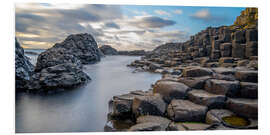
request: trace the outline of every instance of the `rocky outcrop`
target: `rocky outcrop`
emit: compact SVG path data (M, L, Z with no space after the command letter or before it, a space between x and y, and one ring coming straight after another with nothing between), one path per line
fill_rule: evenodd
M143 50L135 50L133 51L118 51L118 54L121 55L135 56L142 56L146 54L147 53Z
M99 46L100 51L105 55L117 55L118 54L117 50L108 45L104 45L100 47Z
M38 56L37 62L34 73L31 78L30 83L28 83L27 90L32 91L54 91L61 88L68 89L85 83L89 80L91 80L89 76L82 71L83 64L87 64L94 63L100 60L101 53L93 37L89 34L85 33L86 34L77 34L68 36L64 41L60 43L56 43L54 46L43 52Z
M24 49L22 48L16 38L15 41L15 71L16 87L16 91L18 90L22 90L27 88L27 85L31 79L31 77L33 73L34 67L30 62L26 56L24 54Z
M100 61L100 52L94 38L89 34L85 33L86 34L77 34L68 36L64 41L60 43L56 43L52 48L50 48L44 52L41 53L38 57L38 58L35 70L37 71L41 71L43 69L48 67L66 63L73 63L77 65L79 67L81 67L81 64L87 64L94 63L98 61Z

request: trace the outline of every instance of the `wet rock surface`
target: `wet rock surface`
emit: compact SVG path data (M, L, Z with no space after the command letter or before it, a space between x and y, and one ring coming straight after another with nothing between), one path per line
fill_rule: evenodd
M256 8L246 8L231 26L209 27L190 37L190 40L182 43L167 43L159 46L145 55L139 60L132 62L129 66L138 69L142 72L144 71L163 74L162 79L156 82L151 90L153 93L160 94L166 105L168 106L164 114L157 116L172 120L166 129L170 131L197 130L222 130L245 129L258 129L257 119L258 115L257 111L258 107L258 51L258 35L257 18L256 16L258 12ZM152 130L160 130L160 126L152 124L148 126L147 131Z
M104 45L100 47L99 46L100 51L105 55L117 55L118 54L117 50L108 45Z
M225 106L226 97L223 95L218 95L206 92L207 91L201 90L193 90L188 93L189 97L189 101L190 100L195 103L198 104L203 105L208 107L208 109L224 108Z
M31 80L34 68L34 66L32 65L28 59L24 54L24 49L22 48L16 38L15 41L15 71L16 87L16 91L27 89L28 87L27 85L32 82L29 81Z
M204 121L207 109L207 107L205 106L199 105L194 103L187 100L171 100L173 101L169 104L168 109L167 108L169 118L173 120L174 121L179 122L183 122L187 121L192 122L202 122Z
M87 83L91 78L87 74L83 72L83 64L91 64L100 61L101 52L98 48L94 38L90 34L84 33L86 34L77 34L68 36L63 42L57 43L52 47L41 53L38 57L36 65L33 72L31 72L31 77L26 78L31 81L24 86L25 91L34 92L46 92L51 91L65 90ZM24 68L26 70L30 71L30 68ZM20 50L17 54L22 54ZM21 68L18 68L18 72ZM15 65L19 65L19 63Z
M178 82L171 81L167 81L163 80L165 81L158 81L155 85L153 89L154 94L155 93L159 93L167 103L171 103L169 102L173 99L183 99L187 98L187 93L190 89L189 87L182 83Z

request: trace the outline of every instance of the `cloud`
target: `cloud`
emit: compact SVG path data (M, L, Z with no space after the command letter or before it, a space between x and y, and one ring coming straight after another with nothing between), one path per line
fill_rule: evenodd
M171 16L171 14L165 11L161 10L155 10L154 12L159 15L162 15Z
M130 24L141 28L162 28L168 26L170 26L176 24L176 22L172 20L169 20L158 17L152 16L149 16L145 17L139 18L130 22Z
M120 29L120 26L117 24L113 22L107 22L106 24L105 22L105 27L110 28Z
M192 19L201 20L207 23L218 24L229 20L228 19L226 16L215 16L207 9L202 9L198 11L191 15L190 16Z
M198 11L192 15L190 16L197 19L207 20L211 18L211 15L208 9L203 9Z
M160 17L152 16L143 11L138 12L138 16L125 16L121 10L121 7L116 5L76 5L46 4L16 4L15 17L16 36L24 48L48 48L58 42L62 42L69 34L84 33L88 33L92 34L99 45L108 44L119 50L133 50L142 49L151 50L162 43L171 42L184 41L188 38L188 34L182 31L163 31L165 27L171 26L176 24L176 22L172 20L166 19Z
M24 47L30 46L32 47L36 46L38 48L47 48L51 46L56 42L60 42L70 34L83 33L87 32L93 34L96 40L100 42L100 36L103 36L103 29L95 29L90 25L81 25L82 23L99 22L103 22L110 21L116 19L122 18L122 13L119 6L100 5L79 5L68 8L60 8L57 6L50 7L50 4L45 6L42 4L23 4L25 5L16 4L16 13L15 17L16 21L15 25L16 31L16 36L22 41L36 41L34 42L25 42L25 44L22 43ZM105 26L118 28L112 23L109 23ZM28 35L39 35L34 37ZM45 46L44 42L48 42Z
M179 15L183 13L184 12L180 9L176 9L178 10L174 10L173 13L178 14L179 14Z

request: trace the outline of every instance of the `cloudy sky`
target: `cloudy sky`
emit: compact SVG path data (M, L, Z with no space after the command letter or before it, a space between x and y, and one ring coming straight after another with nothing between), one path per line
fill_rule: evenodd
M160 6L116 5L64 4L31 3L25 4L26 3L15 4L15 24L16 36L24 48L46 49L54 45L55 43L63 41L67 35L81 33L89 33L93 35L99 46L106 44L106 45L110 45L119 50L132 50L143 49L150 50L161 44L168 42L182 42L188 40L190 35L193 35L209 26L231 25L244 8L218 7L196 7L174 6Z

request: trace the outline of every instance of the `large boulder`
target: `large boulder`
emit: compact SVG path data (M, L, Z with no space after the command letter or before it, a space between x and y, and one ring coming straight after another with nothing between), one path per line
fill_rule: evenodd
M165 131L171 122L171 120L167 119L168 118L158 116L150 115L144 115L146 116L141 116L136 119L136 122L137 124L142 123L152 122L153 123L157 123L161 125L161 130L164 131Z
M258 98L258 83L242 82L240 82L241 89L240 90L240 96L243 98L256 98L254 99Z
M44 68L57 65L59 64L63 64L69 62L73 63L79 66L81 65L79 64L85 64L94 63L98 61L100 61L100 55L101 55L96 42L94 38L89 34L85 33L86 34L77 34L68 36L64 41L60 43L56 43L53 47L41 53L38 57L38 58L35 70L40 71Z
M16 90L20 90L27 89L27 85L31 79L31 77L33 73L34 67L30 62L26 56L24 54L24 49L22 48L16 38L15 40L15 72L16 86Z
M197 104L203 105L208 107L208 109L220 108L224 108L225 106L226 97L223 95L218 95L206 92L207 91L201 90L193 90L188 93L189 100Z
M167 104L163 101L162 97L158 94L153 94L155 95L143 96L138 96L134 98L132 106L132 110L133 114L135 114L136 117L143 115L152 115L163 116L165 113L167 106Z
M229 109L238 115L241 116L248 118L252 118L257 119L258 117L258 100L256 99L252 99L236 98L229 98L226 105L228 109Z
M205 86L205 90L211 93L216 94L225 95L230 97L234 97L238 96L240 88L240 85L238 81L228 81L224 80L210 79L211 80L207 80Z
M64 88L69 88L77 86L86 82L89 80L90 80L90 78L87 74L83 72L81 68L80 68L76 65L72 63L64 63L66 64L61 64L57 65L42 69L40 73L36 73L40 75L38 80L41 87L41 88L51 90L49 89Z
M235 74L236 79L240 80L241 81L248 82L252 82L257 83L258 81L258 71L252 70L244 70L240 71L237 71Z
M204 76L200 77L182 77L178 78L178 80L176 81L183 83L189 87L191 88L198 89L203 89L206 81L207 80L211 78L210 76Z
M158 123L152 122L147 122L145 123L140 123L133 126L128 129L128 131L162 131L162 125Z
M163 80L165 81L159 81L154 85L153 92L155 93L159 93L167 103L171 103L169 102L173 99L183 99L187 98L187 94L190 89L189 87L182 83L173 81L167 81Z
M127 118L125 117L130 117L132 114L132 106L134 98L139 96L143 96L152 95L152 94L153 93L144 91L138 90L136 91L131 91L130 93L116 96L115 95L111 101L112 103L112 115L118 117Z
M184 68L183 72L183 76L186 77L198 77L212 75L212 73L213 73L211 69L207 68L205 68L197 66L190 66L185 68Z
M179 100L172 100L168 107L167 111L168 113L169 118L173 120L173 121L180 122L202 122L205 120L206 110L207 112L207 107L205 106L199 105L191 102L187 100L181 100L177 99Z
M29 89L50 90L60 88L68 88L80 85L86 83L91 78L87 74L83 72L82 68L82 64L87 64L96 62L100 60L100 51L97 46L97 44L94 39L90 34L77 34L75 35L71 35L67 37L64 41L60 43L56 43L54 46L43 52L38 56L37 63L35 69L35 73L32 78L31 82L34 82L29 85Z
M104 45L99 48L101 52L105 55L117 55L118 54L117 50L108 45Z

